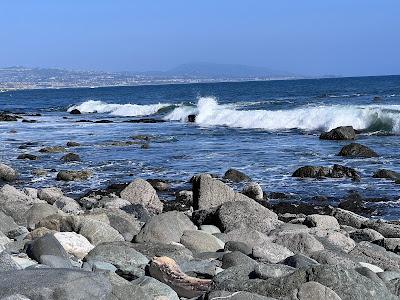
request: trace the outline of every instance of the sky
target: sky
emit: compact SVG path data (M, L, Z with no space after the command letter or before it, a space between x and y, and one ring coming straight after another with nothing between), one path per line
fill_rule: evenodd
M0 66L54 67L80 70L133 71L166 70L183 63L200 62L239 64L265 67L305 75L342 75L346 76L400 74L400 0L394 0L228 0L107 0L0 0Z

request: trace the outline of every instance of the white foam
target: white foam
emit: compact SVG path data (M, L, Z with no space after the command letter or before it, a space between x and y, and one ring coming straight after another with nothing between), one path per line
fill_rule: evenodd
M400 133L400 105L330 105L308 106L285 110L239 110L227 105L220 105L214 97L203 97L198 100L197 108L179 107L175 109L164 118L168 120L176 120L185 121L188 114L196 114L196 123L203 126L224 126L240 128L275 130L300 129L308 131L317 130L329 130L341 126L352 126L356 129L381 128L388 128L394 132Z
M89 100L81 104L70 107L68 111L75 109L77 109L83 113L109 113L116 116L142 116L149 115L157 113L160 109L171 105L166 103L151 104L147 105L130 104L112 104L106 103L102 101Z

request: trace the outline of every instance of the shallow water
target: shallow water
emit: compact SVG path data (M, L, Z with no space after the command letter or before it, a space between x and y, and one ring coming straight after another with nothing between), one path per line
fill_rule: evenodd
M43 116L25 116L26 119L36 119L38 123L0 122L0 160L18 169L22 176L19 185L36 187L59 185L70 194L80 194L90 189L103 187L112 182L130 181L135 177L168 179L178 188L187 185L187 180L196 173L207 172L222 174L230 167L242 170L261 184L266 191L293 193L304 199L319 195L324 195L338 200L353 189L369 197L389 197L393 202L373 204L380 207L386 218L396 218L400 217L399 186L390 181L371 178L374 171L385 168L400 172L400 76L375 77L285 81L227 83L76 89L13 91L0 93L0 110L29 113L39 113ZM362 159L348 159L337 156L342 146L349 142L322 141L318 139L320 132L342 125L351 125L366 132L359 136L357 141L370 147L380 154L380 158ZM323 180L301 180L290 177L294 170L302 165L333 165L334 163L343 164L361 171L362 179L358 184L347 179ZM33 177L30 172L35 168L56 169L91 169L94 175L90 181L69 183L55 182L55 171L43 178ZM44 146L64 145L71 140L80 142L83 146L69 149L82 157L82 163L61 164L60 159L63 154L41 154L37 151ZM123 121L145 117L164 119L165 123L128 123ZM30 153L41 156L38 161L22 161L15 158L22 153ZM131 139L136 135L147 135L151 137L148 149L141 149L143 141ZM137 144L126 146L116 146L109 143L135 140ZM112 120L114 123L76 123L82 120ZM38 144L24 150L18 149L21 144L31 141ZM197 114L196 123L186 123L187 114ZM69 115L68 110L79 108L85 114L79 115Z

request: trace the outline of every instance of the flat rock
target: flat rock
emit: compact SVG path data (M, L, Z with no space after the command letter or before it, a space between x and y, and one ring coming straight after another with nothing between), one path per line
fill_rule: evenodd
M369 228L373 229L382 234L384 237L389 238L400 238L400 225L394 224L389 223L381 220L368 220L367 222L363 223L363 226Z
M374 173L373 176L375 178L388 179L392 180L396 180L400 179L400 173L393 171L385 169L380 169Z
M54 236L60 243L66 252L73 255L78 258L82 259L95 247L82 235L78 234L74 232L55 232Z
M163 203L159 199L157 194L155 190L150 183L142 179L137 179L132 182L123 190L122 190L120 194L121 198L125 199L134 204L138 204L142 205L147 208L151 212L158 213L162 212L163 208Z
M284 277L294 272L296 269L290 266L285 265L281 264L269 264L259 263L255 266L254 270L255 276L258 278L266 280L270 278Z
M38 198L45 201L50 204L54 204L55 201L64 196L64 195L61 189L56 187L51 187L47 188L43 188L38 190Z
M258 262L248 256L238 251L234 251L234 252L225 253L222 258L222 267L223 269L227 269L234 266L244 265L249 266L256 266Z
M154 299L176 300L180 300L176 292L167 285L151 277L145 276L140 278L139 278L131 282L132 285L140 286L146 294L150 296Z
M48 146L50 147L45 147L39 150L39 152L44 153L59 153L64 152L67 150L64 147L60 146Z
M380 233L373 229L369 228L364 228L362 229L357 229L349 233L349 235L354 241L358 243L363 241L372 242L384 239L384 236Z
M344 225L351 226L355 228L361 228L365 222L367 222L369 219L365 217L359 215L353 212L339 208L333 208L331 214L336 218L340 225Z

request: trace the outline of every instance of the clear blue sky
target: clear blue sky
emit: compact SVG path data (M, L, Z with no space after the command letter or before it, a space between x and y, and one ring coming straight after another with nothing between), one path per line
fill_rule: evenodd
M142 71L147 70L166 70L182 63L197 62L234 63L268 67L274 69L309 75L324 74L359 75L388 74L400 74L400 0L235 0L144 0L140 1L110 0L0 0L0 66L19 65L41 67L61 67L73 69Z

